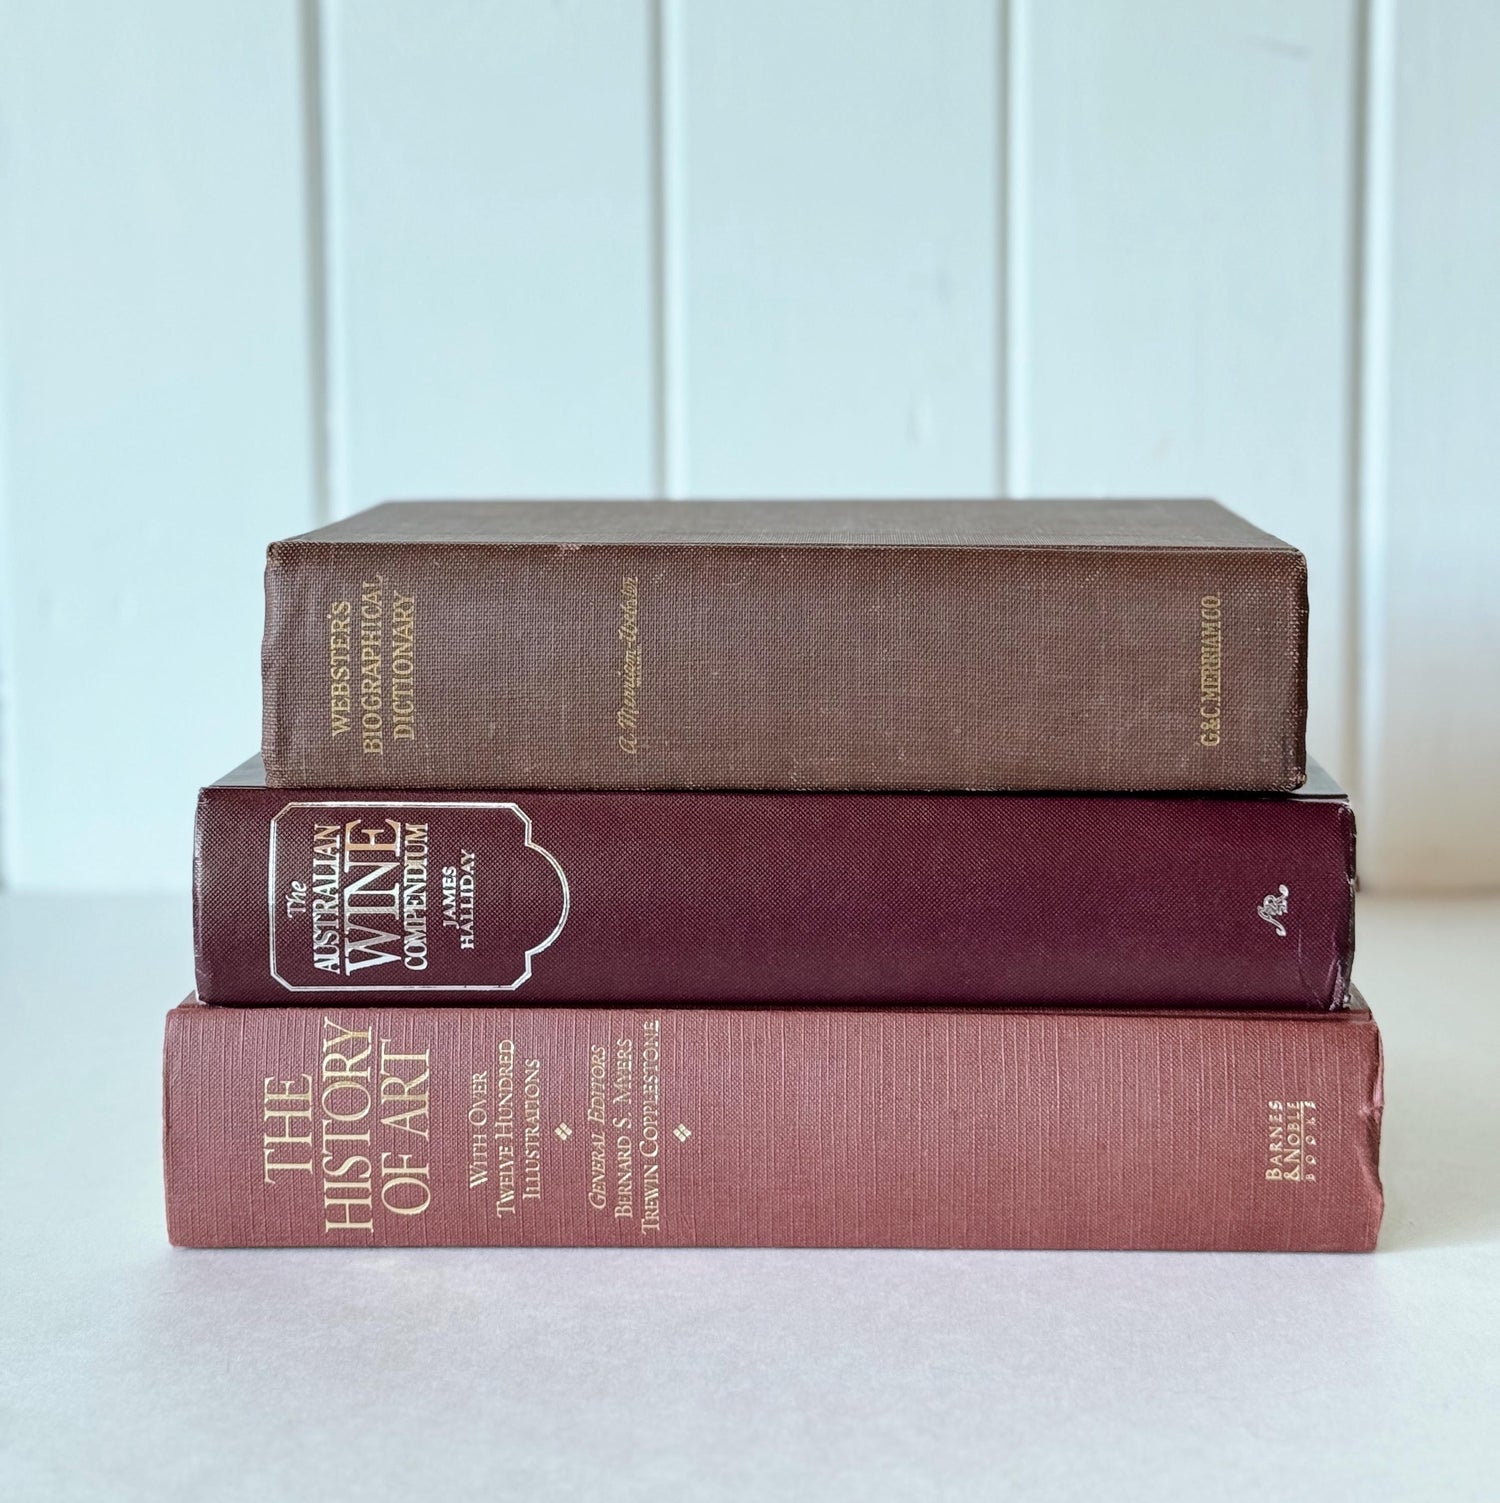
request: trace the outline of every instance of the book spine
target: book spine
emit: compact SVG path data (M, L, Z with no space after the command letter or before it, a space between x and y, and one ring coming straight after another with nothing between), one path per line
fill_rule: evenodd
M1306 582L1304 559L1292 551L1213 548L566 546L301 541L273 544L267 564L263 752L273 786L530 788L1288 790L1304 778Z
M199 997L212 1003L349 1003L777 1004L1096 1005L1333 1008L1345 1002L1353 940L1354 820L1342 798L901 794L514 793L492 797L218 786L200 795L195 834L195 937Z
M1380 1041L1367 1012L1312 1017L1053 1012L475 1009L230 1009L188 1004L169 1014L165 1054L165 1175L171 1241L198 1247L519 1245L1073 1248L1352 1251L1372 1248L1379 1224Z

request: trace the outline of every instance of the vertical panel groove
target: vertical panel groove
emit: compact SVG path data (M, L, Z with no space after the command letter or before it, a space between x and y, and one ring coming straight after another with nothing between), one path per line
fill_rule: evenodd
M1028 113L1026 6L1023 0L1008 0L1003 17L1004 71L1002 75L1004 134L1004 213L999 232L1004 268L1004 342L999 376L1005 405L1002 419L1005 468L1001 472L1001 491L1010 497L1023 496L1029 491L1028 414L1026 410L1028 379L1027 343L1030 300L1028 246L1030 236L1023 221L1022 207L1032 199L1027 174L1028 151L1024 131Z
M1354 0L1351 37L1350 140L1348 157L1347 334L1348 347L1344 411L1346 467L1344 493L1345 559L1346 592L1342 605L1346 652L1340 705L1344 726L1344 754L1351 793L1358 799L1362 791L1361 766L1363 751L1360 723L1362 586L1359 564L1361 481L1364 285L1365 176L1369 0Z
M12 506L7 419L9 408L9 350L6 325L8 282L6 261L0 256L0 891L7 887L7 875L18 866L16 790L18 767L15 691L17 672L15 640L19 624L13 605L16 595L11 544ZM0 201L4 201L7 179L0 169Z
M1369 93L1369 0L1355 0L1352 34L1349 223L1348 326L1347 389L1345 405L1346 441L1345 525L1347 594L1343 604L1347 650L1341 707L1345 726L1345 754L1351 791L1358 801L1363 795L1365 740L1360 718L1362 701L1362 652L1364 583L1360 563L1364 415L1363 404L1363 376L1365 303L1366 171Z
M1358 366L1354 374L1358 415L1356 431L1354 545L1351 579L1357 617L1354 659L1353 778L1376 850L1380 848L1384 795L1379 764L1385 654L1383 622L1388 459L1383 418L1389 401L1390 309L1390 235L1392 143L1394 124L1394 0L1363 0L1360 69L1363 131L1360 145Z
M647 77L651 211L651 350L652 370L651 393L651 463L653 495L659 500L667 497L667 452L669 440L669 417L667 401L666 222L663 100L663 0L649 0Z
M323 355L318 413L323 457L323 507L330 519L343 516L350 510L347 402L345 288L341 268L347 269L341 213L344 140L340 134L347 126L338 93L338 18L334 9L338 0L309 0L314 31L316 128L319 148L317 259L319 278L319 331Z
M325 125L323 115L323 89L322 0L300 0L299 34L304 141L305 177L304 187L307 248L309 421L312 472L310 492L318 525L332 518L329 433L328 344L325 161Z
M681 13L675 0L652 0L650 77L653 216L654 404L654 459L656 492L662 499L682 499L686 479L684 448L685 399L683 387L681 193Z
M996 146L995 298L996 302L996 386L993 407L994 439L993 459L995 492L1002 496L1010 494L1008 461L1010 434L1008 415L1010 376L1008 345L1011 310L1009 278L1009 228L1011 217L1010 186L1012 165L1009 150L1011 119L1010 36L1012 0L1000 0L996 25L996 86L998 93L995 112Z

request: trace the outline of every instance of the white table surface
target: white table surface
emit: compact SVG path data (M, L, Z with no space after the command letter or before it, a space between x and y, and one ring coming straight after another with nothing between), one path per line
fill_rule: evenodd
M0 1499L207 1500L686 1499L1073 1498L1097 1500L1497 1499L1500 1479L1500 901L1361 902L1358 973L1387 1037L1386 1226L1375 1256L821 1252L182 1252L165 1243L158 1163L161 1014L188 988L187 903L176 899L7 898L0 913Z

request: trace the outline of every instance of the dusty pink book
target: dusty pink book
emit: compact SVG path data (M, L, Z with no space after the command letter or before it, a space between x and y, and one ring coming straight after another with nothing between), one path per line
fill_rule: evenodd
M1355 1251L1373 1248L1380 1222L1381 1049L1375 1022L1357 997L1349 1010L1325 1014L943 1009L850 1010L296 1007L243 1009L189 1003L168 1014L164 1143L168 1228L173 1243L197 1247L497 1245L1163 1249Z

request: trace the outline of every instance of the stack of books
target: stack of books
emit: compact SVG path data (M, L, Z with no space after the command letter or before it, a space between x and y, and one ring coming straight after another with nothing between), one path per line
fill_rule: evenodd
M1346 796L1305 759L1307 596L1303 556L1210 502L1163 502L390 504L272 546L267 560L263 754L200 794L194 846L197 996L168 1015L165 1061L165 1172L171 1240L190 1246L620 1245L1369 1250L1380 1226L1381 1042L1351 985L1355 826Z

